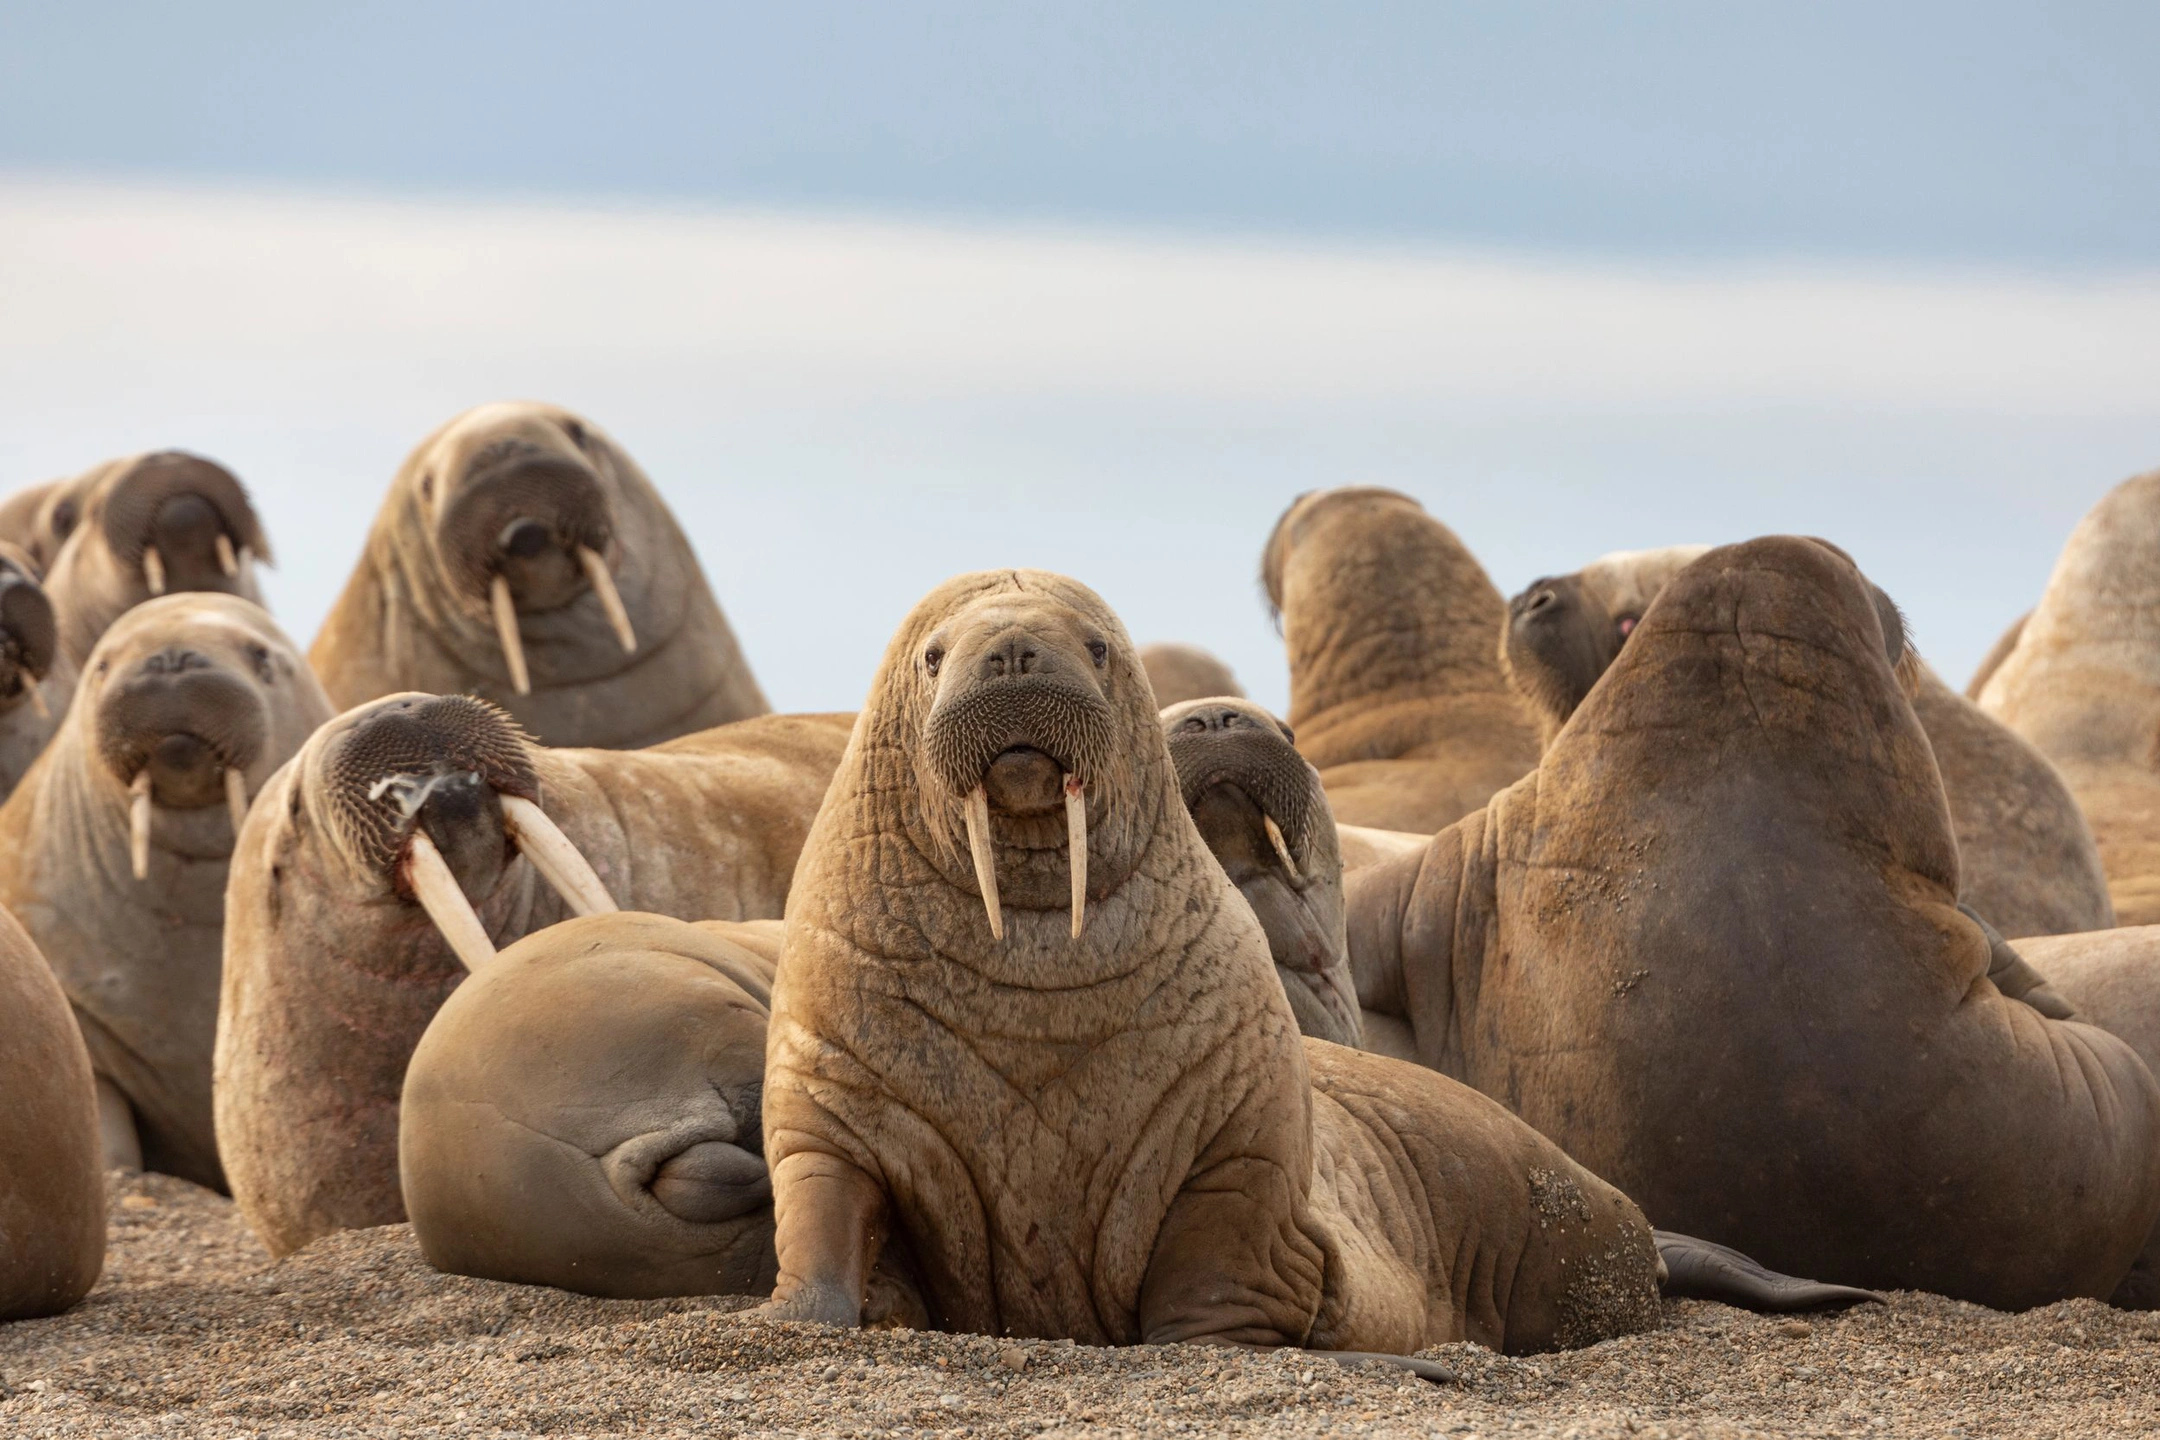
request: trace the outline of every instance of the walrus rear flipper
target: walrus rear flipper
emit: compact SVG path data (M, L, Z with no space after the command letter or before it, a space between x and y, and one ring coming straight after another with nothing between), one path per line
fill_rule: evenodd
M1883 1297L1874 1291L1802 1279L1770 1271L1736 1250L1701 1239L1662 1230L1652 1231L1666 1277L1659 1288L1665 1297L1707 1299L1757 1311L1787 1312L1866 1302L1883 1303Z
M2078 1019L2075 1011L1984 917L1961 901L1956 908L1980 926L1991 948L1988 978L2005 997L2023 1002L2044 1016L2060 1020Z

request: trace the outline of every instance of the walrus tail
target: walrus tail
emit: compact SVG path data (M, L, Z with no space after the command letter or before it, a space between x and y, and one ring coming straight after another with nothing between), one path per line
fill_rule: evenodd
M1670 1298L1691 1298L1713 1300L1751 1310L1780 1313L1868 1302L1883 1303L1883 1296L1870 1290L1807 1280L1770 1271L1740 1252L1708 1241L1663 1230L1652 1231L1661 1262L1661 1293Z

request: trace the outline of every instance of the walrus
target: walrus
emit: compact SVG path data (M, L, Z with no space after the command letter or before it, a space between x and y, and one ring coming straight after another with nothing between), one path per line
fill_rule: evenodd
M1897 670L1906 655L1898 613L1842 552L1818 541L1775 536L1708 552L1668 583L1532 773L1411 856L1353 872L1346 883L1347 932L1363 1005L1409 1019L1422 1061L1495 1097L1639 1202L1656 1223L1740 1248L1770 1266L1857 1285L1931 1290L2009 1310L2113 1291L2160 1215L2160 1086L2123 1042L2087 1025L2048 1018L1997 989L1989 932L1957 904L1957 852L1932 753Z
M4 909L0 914L0 1096L0 1225L0 1322L55 1314L70 1308L90 1290L102 1271L105 1236L105 1202L96 1100L90 1061L62 988L26 932Z
M297 648L252 602L225 595L187 592L151 600L121 615L91 652L75 702L56 735L0 811L0 897L34 939L70 997L97 1075L106 1164L160 1170L211 1188L224 1188L211 1119L211 1054L217 1007L228 863L249 800L331 712Z
M2114 924L2114 913L2092 830L2062 777L2032 745L1953 690L1907 644L1902 662L1912 703L1934 755L1959 851L1960 895L2002 931L2019 936L2103 929ZM1572 575L1539 579L1512 600L1500 650L1511 681L1537 714L1547 745L1619 652L1636 623L1665 584L1709 547L1677 546L1668 549L1611 554Z
M2060 771L2090 824L2119 924L2136 927L2160 921L2160 762L2154 746L2160 733L2160 469L2125 480L2099 502L2072 532L2039 602L1980 691L1978 705L2030 742Z
M684 536L653 484L613 439L583 418L557 406L518 402L485 405L462 413L427 437L400 466L359 561L309 652L334 702L343 709L395 692L472 693L498 704L543 745L635 748L765 713L769 708Z
M78 524L87 492L116 462L107 462L77 475L45 481L18 489L0 501L0 543L11 544L28 556L40 576L49 568Z
M1535 725L1504 676L1491 644L1506 615L1500 594L1459 538L1407 496L1385 489L1358 487L1310 493L1296 500L1277 522L1264 550L1261 581L1284 632L1291 677L1290 715L1300 749L1319 771L1336 817L1346 823L1428 835L1478 806L1536 764L1539 748Z
M403 1220L396 1147L397 1110L407 1059L446 996L501 947L568 916L620 907L700 920L778 919L807 828L847 741L847 717L767 715L636 752L539 747L499 708L473 697L408 694L375 700L330 720L270 782L244 830L228 892L224 984L217 1036L215 1094L218 1141L241 1214L276 1255L331 1231Z
M1421 1068L1301 1037L1259 923L1209 852L1185 806L1149 685L1121 624L1093 592L1064 576L1010 569L949 580L915 608L892 641L801 861L776 980L762 1105L780 1274L766 1316L855 1326L875 1266L903 1268L936 1328L1106 1343L1206 1342L1394 1355L1462 1337L1514 1352L1588 1343L1656 1323L1660 1248L1633 1203L1492 1102Z
M76 667L59 651L56 615L39 579L39 569L26 552L11 544L0 541L0 802L6 799L47 744L71 704L77 677Z
M215 592L263 605L254 566L273 562L267 539L242 483L226 468L206 458L172 449L111 460L80 477L79 518L46 569L43 581L58 617L60 652L79 668L106 629L129 608L170 592Z
M1221 696L1243 698L1245 694L1228 665L1209 652L1197 646L1170 642L1158 642L1141 647L1139 655L1160 709L1187 701Z

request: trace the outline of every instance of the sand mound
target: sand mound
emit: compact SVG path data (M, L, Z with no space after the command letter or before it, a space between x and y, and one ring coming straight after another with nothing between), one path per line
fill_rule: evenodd
M740 1315L748 1300L621 1302L439 1275L425 1265L405 1226L340 1234L273 1265L225 1200L166 1176L112 1176L112 1247L104 1280L67 1316L0 1327L0 1433L13 1437L116 1435L843 1435L1268 1434L1620 1436L1856 1435L2085 1436L2160 1432L2160 1318L2075 1301L2014 1317L1925 1294L1799 1322L1691 1302L1669 1304L1660 1331L1572 1353L1515 1361L1464 1345L1432 1352L1460 1370L1464 1384L1440 1387L1297 1355L1258 1355L1191 1348L1107 1350L904 1332L862 1334L763 1324Z

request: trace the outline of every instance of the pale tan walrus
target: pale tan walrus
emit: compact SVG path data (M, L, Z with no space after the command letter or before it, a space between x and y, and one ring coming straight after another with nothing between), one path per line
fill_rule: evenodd
M948 581L914 609L891 644L803 857L776 986L763 1101L780 1273L769 1317L860 1324L873 1267L889 1263L918 1279L928 1321L938 1328L1111 1343L1208 1342L1399 1354L1464 1337L1516 1351L1589 1343L1656 1323L1659 1257L1635 1206L1491 1102L1420 1068L1300 1037L1261 931L1187 815L1146 679L1117 617L1084 585L1040 571L998 571Z
M1912 703L1933 751L1959 848L1960 897L2003 932L2021 936L2105 929L2115 921L2094 836L2062 777L2032 745L1950 688L1907 646ZM1548 744L1619 652L1636 623L1672 576L1708 550L1704 545L1611 554L1571 575L1538 579L1512 600L1500 650L1511 680L1536 712Z
M1978 704L2033 744L2061 772L2091 825L2119 924L2136 927L2160 921L2160 661L2160 470L2123 481L2089 512L2070 537L2037 607L2017 631L2016 640L1979 691Z
M1242 698L1245 694L1228 665L1206 650L1194 645L1170 642L1158 642L1141 647L1139 655L1160 709L1188 701L1213 697Z
M102 1270L105 1235L105 1204L94 1084L88 1055L62 989L27 934L4 910L0 910L0 1279L0 1322L54 1314L68 1309L90 1290Z
M215 1188L224 1187L211 1119L211 1052L217 1012L227 872L236 834L251 797L329 714L328 704L298 651L259 607L231 596L181 593L136 606L111 627L91 653L76 702L58 733L0 811L0 898L33 936L70 996L97 1074L107 1164L151 1168Z
M9 796L55 732L71 704L77 678L77 668L59 651L56 616L33 561L19 547L0 541L0 802Z
M572 914L619 906L691 919L747 920L779 917L804 836L847 739L847 717L771 716L724 726L645 751L551 750L532 743L499 709L472 697L400 695L362 705L326 724L270 783L243 836L228 895L224 990L218 1030L215 1093L218 1140L242 1215L276 1254L334 1230L400 1221L396 1111L407 1060L444 998L499 947ZM456 912L476 907L477 926ZM586 858L570 866L566 846Z
M1262 581L1282 624L1291 674L1290 714L1300 749L1319 771L1337 819L1348 824L1429 834L1475 808L1535 765L1540 745L1532 718L1507 682L1492 648L1505 616L1505 602L1460 539L1407 496L1378 488L1351 488L1305 494L1279 518L1262 558Z
M1988 931L1957 907L1957 854L1932 754L1896 671L1905 654L1897 612L1840 551L1816 541L1779 536L1711 551L1668 583L1531 775L1409 857L1353 872L1346 885L1349 939L1363 1004L1410 1020L1424 1062L1501 1100L1584 1163L1623 1186L1657 1222L1742 1248L1770 1265L1857 1284L1929 1290L2010 1309L2112 1292L2160 1216L2160 1085L2119 1039L2011 1000L1988 978L1996 963Z
M0 501L0 542L15 546L29 557L40 577L49 568L80 521L84 499L91 488L115 462L108 462L77 475L50 480L21 488Z
M657 490L625 452L598 427L559 406L499 402L467 411L435 431L402 463L374 523L363 555L309 651L335 704L346 708L393 692L472 693L498 704L542 744L631 749L767 712L768 707L687 541Z

